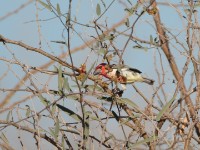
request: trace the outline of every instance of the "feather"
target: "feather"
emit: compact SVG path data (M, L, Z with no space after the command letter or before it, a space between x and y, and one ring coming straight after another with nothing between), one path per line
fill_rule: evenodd
M144 77L143 78L144 80L142 81L150 85L153 85L155 81L151 79Z
M143 73L139 70L134 68L129 68L130 71L135 72L141 74L139 73Z

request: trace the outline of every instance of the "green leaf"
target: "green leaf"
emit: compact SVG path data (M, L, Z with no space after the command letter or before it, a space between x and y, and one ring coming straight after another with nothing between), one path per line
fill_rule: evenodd
M42 6L51 11L52 11L52 10L51 6L45 3L40 0L37 1L42 5Z
M68 80L68 78L63 78L64 82L63 88L64 87L69 93L71 91Z
M158 42L158 38L156 36L154 39L154 42L158 43L156 42Z
M59 66L58 71L58 90L61 91L63 90L63 77L62 70L61 66Z
M51 112L52 110L52 114L54 114L56 110L56 104L53 104L52 107Z
M101 121L101 119L96 117L97 116L90 116L91 121L92 120Z
M130 149L129 150L133 149L134 147L139 146L143 144L145 144L149 142L155 141L158 137L154 135L153 136L145 139L137 142L138 143L133 144L129 144L132 146L128 148Z
M29 116L31 111L30 112L30 108L31 107L27 106L26 115L27 118Z
M140 45L136 45L132 47L134 48L138 48L139 49L144 48Z
M131 6L132 4L130 0L126 0L128 1Z
M58 68L54 65L54 70L53 68L54 72L58 73L56 72L58 72Z
M184 11L186 14L190 13L190 9L184 9Z
M97 4L96 9L96 13L99 17L101 15L101 11L100 4Z
M105 55L106 51L106 49L105 48L101 48L98 50L98 54L102 54Z
M138 108L138 107L134 102L127 98L117 98L118 102L124 104L125 104L134 108Z
M56 104L58 108L59 108L66 113L71 117L77 121L82 121L82 118L77 114L71 110L63 106L62 105Z
M105 36L104 40L111 40L111 41L116 37L112 34Z
M130 14L128 15L132 15L137 9L139 5L137 2L136 5L129 9L130 8L126 8L125 11L126 11Z
M51 128L49 128L50 132L50 134L54 137L56 137L53 129Z
M150 44L153 45L154 41L152 35L150 35Z
M130 117L129 115L129 118L125 119L121 122L120 123L121 125L125 124L130 121L132 120L130 119L135 117ZM133 114L132 113L132 115L133 115Z
M60 119L56 118L55 131L54 130L55 136L56 141L57 141L59 133L60 128L59 121L59 120Z
M41 102L46 106L50 103L50 102L45 99L47 98L45 98L41 95L38 96Z
M56 9L59 17L60 15L61 17L61 13L59 4L58 3Z
M105 138L104 143L105 143L109 140L114 138L114 139L116 138L112 135L108 136L110 137Z
M82 85L81 85L82 87L84 83L88 77L90 73L94 67L94 66L96 62L94 62L87 73L84 77L82 81Z
M160 121L160 119L167 110L168 112L169 107L175 99L175 97L173 97L162 109L159 113L156 118L156 121Z
M63 135L62 137L62 149L64 150L65 148L65 139Z
M69 26L70 24L70 13L68 13L66 17L66 26ZM66 44L67 47L67 42L65 42Z
M99 38L101 42L104 41L104 40L106 36L104 33L100 35Z
M143 47L140 45L136 45L134 46L133 47L133 48L138 49L144 50L146 53L148 50L148 48L147 47Z
M119 117L113 110L112 113L116 120L119 122Z
M196 2L195 4L194 2L194 8L199 8L200 6L200 2Z
M77 21L77 19L75 15L74 20L76 23Z
M66 97L69 99L76 100L76 101L80 99L80 95L76 94L78 95L72 95Z
M7 115L6 120L8 122L10 118L11 112L10 110Z
M147 47L143 47L143 49L146 53L148 50L148 48Z
M127 17L125 24L128 28L130 25L129 19Z
M93 114L89 111L85 111L87 112L84 112L85 119L84 126L84 133L83 137L86 142L89 136L89 120L91 114Z
M98 97L97 98L97 99L101 99L106 101L111 102L113 101L113 97L100 96Z
M100 86L96 85L86 85L83 87L89 91L95 91L93 90L100 92L104 92L104 91Z
M2 133L0 137L1 140L8 144L9 144L9 142L7 138L3 132Z
M85 126L83 138L87 141L87 140L89 136L89 120L87 120L89 119L85 120Z
M91 116L92 112L90 111L86 111L85 113L84 111L85 117L86 119Z

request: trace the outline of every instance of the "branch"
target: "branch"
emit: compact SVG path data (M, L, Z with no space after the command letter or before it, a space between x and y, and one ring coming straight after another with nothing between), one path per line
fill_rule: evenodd
M1 17L0 16L0 21L1 21L13 15L15 15L24 8L33 2L33 0L31 0L27 1L27 2L23 4L19 7L13 11L8 13L5 15Z
M26 131L30 133L35 134L40 137L44 139L53 145L60 150L62 150L62 148L60 144L45 134L39 133L38 134L37 130L32 129L25 126L18 125L18 124L2 120L0 120L0 124L6 124L11 125L19 129Z
M68 63L55 56L52 55L39 48L32 47L20 41L11 40L6 38L1 35L0 36L0 42L3 42L4 44L7 43L17 45L26 49L32 51L42 54L42 55L47 57L50 58L50 59L55 61L59 63L64 66L72 69L76 71L79 71L79 69L74 67L72 68L72 66Z
M161 47L170 65L171 70L179 84L181 93L182 95L186 95L187 91L185 86L184 81L181 75L178 70L178 67L172 54L169 47L169 42L167 37L166 34L164 27L162 25L159 12L157 12L154 16L154 21L156 25L157 30L161 44ZM193 122L196 118L197 117L194 106L190 97L190 96L186 97L185 98L185 103L186 103L191 116L193 120ZM195 125L198 136L200 137L200 123L198 123ZM155 1L152 6L155 7L157 7L157 5L156 1ZM153 0L150 1L153 2Z
M84 44L80 46L76 47L73 49L71 49L71 53L74 53L80 50L82 50L88 47L94 43L99 39L97 38L95 38L93 39L85 42L84 40ZM116 28L122 25L127 21L125 20L129 17L128 13L124 18L117 23L112 26L108 29L101 35L107 35L111 32ZM29 77L30 75L31 73L32 75L37 73L38 71L36 70L31 71L29 75L27 73L18 83L13 89L18 89L22 86L22 82L23 84ZM9 93L2 101L3 103L4 101L8 102L12 97L15 93L15 91L13 91ZM45 64L44 64L38 68L43 69L47 68L55 62L52 60L51 60ZM67 52L65 53L64 53L58 56L59 59L60 57L60 59L64 58L70 54ZM3 39L0 39L0 42L4 43Z

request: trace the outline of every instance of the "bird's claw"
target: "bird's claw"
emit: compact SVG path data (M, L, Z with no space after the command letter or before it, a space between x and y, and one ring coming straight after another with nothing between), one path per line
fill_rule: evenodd
M115 95L119 95L117 96L122 97L123 91L123 90L118 89L120 88L114 88L113 90L112 88L112 93Z

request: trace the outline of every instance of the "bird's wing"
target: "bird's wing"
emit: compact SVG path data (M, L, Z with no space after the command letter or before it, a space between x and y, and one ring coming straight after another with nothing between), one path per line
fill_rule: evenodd
M134 68L127 68L131 71L136 73L140 73L138 74L143 73L139 70Z
M120 67L115 64L112 64L111 68L116 69L122 70L121 69L125 71L131 71L136 73L140 73L138 74L143 73L139 70L134 68L128 67L130 66L124 65L120 66Z

